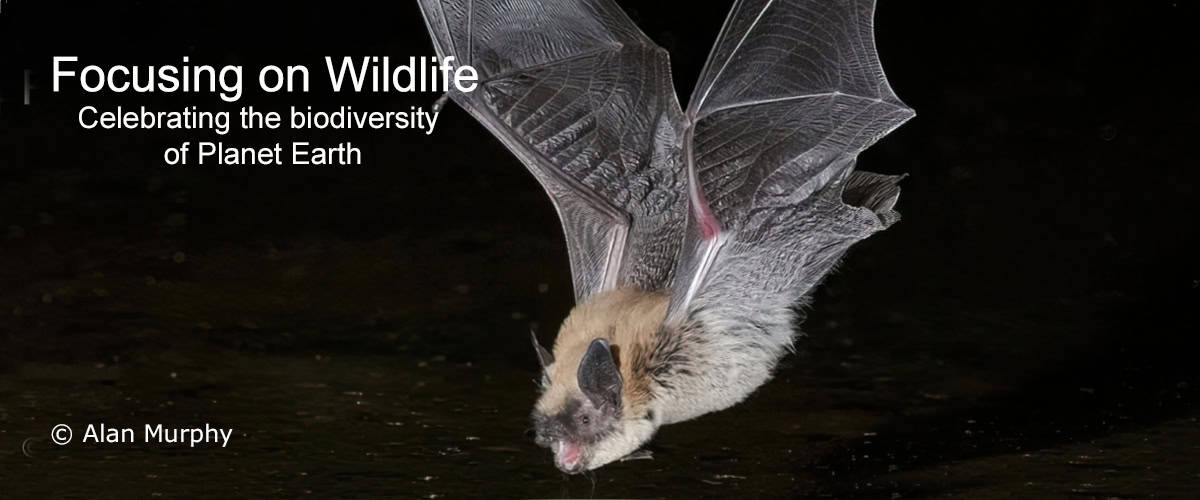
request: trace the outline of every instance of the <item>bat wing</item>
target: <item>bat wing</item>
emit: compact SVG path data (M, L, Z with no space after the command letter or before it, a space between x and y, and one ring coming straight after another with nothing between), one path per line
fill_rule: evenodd
M451 91L450 97L484 125L527 166L553 200L565 232L577 301L596 293L626 284L654 290L667 287L682 238L682 223L687 204L681 162L683 115L672 86L667 53L648 39L611 0L562 0L545 3L513 0L420 0L420 6L439 57L455 56L458 64L472 64L480 74L479 88L470 93Z
M760 299L746 290L760 291L763 297L789 290L806 290L819 280L849 245L895 220L896 178L852 171L856 155L915 114L894 95L879 63L872 35L874 0L738 0L729 14L689 102L684 148L690 210L670 308L670 318L680 321L698 297Z

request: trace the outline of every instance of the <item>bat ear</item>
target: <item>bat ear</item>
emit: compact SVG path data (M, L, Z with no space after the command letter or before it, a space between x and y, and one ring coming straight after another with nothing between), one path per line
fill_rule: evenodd
M578 367L577 378L579 387L596 407L605 407L620 408L621 401L622 378L608 342L603 339L595 339L590 344Z
M548 366L554 362L553 354L540 345L535 332L531 329L531 339L541 367L544 371Z

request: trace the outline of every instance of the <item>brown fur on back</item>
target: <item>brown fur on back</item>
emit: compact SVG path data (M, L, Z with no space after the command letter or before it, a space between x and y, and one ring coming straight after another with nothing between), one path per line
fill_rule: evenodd
M643 354L652 349L666 312L669 296L663 293L649 293L633 289L618 289L598 295L574 308L561 327L553 347L554 361L548 372L551 383L537 407L546 414L558 413L571 397L581 395L576 376L579 364L590 343L597 338L605 338L612 346L623 381L622 399L624 418L641 418L650 396L651 377L643 361L648 358Z

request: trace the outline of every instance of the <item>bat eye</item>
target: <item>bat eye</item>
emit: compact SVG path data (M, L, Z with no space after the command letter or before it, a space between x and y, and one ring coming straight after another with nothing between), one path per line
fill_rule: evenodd
M589 425L590 423L590 417L586 415L582 415L584 416L581 416L580 420L583 425Z

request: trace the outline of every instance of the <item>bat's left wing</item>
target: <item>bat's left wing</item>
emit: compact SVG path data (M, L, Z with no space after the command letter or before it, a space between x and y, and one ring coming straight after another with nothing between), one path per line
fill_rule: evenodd
M545 2L514 0L420 0L420 6L439 56L454 56L460 64L472 64L480 74L480 87L469 94L452 90L450 97L483 124L513 152L536 177L554 202L565 232L578 302L595 293L626 285L658 290L668 284L681 239L682 216L686 206L679 156L683 116L672 85L666 51L649 40L611 0L561 0Z

